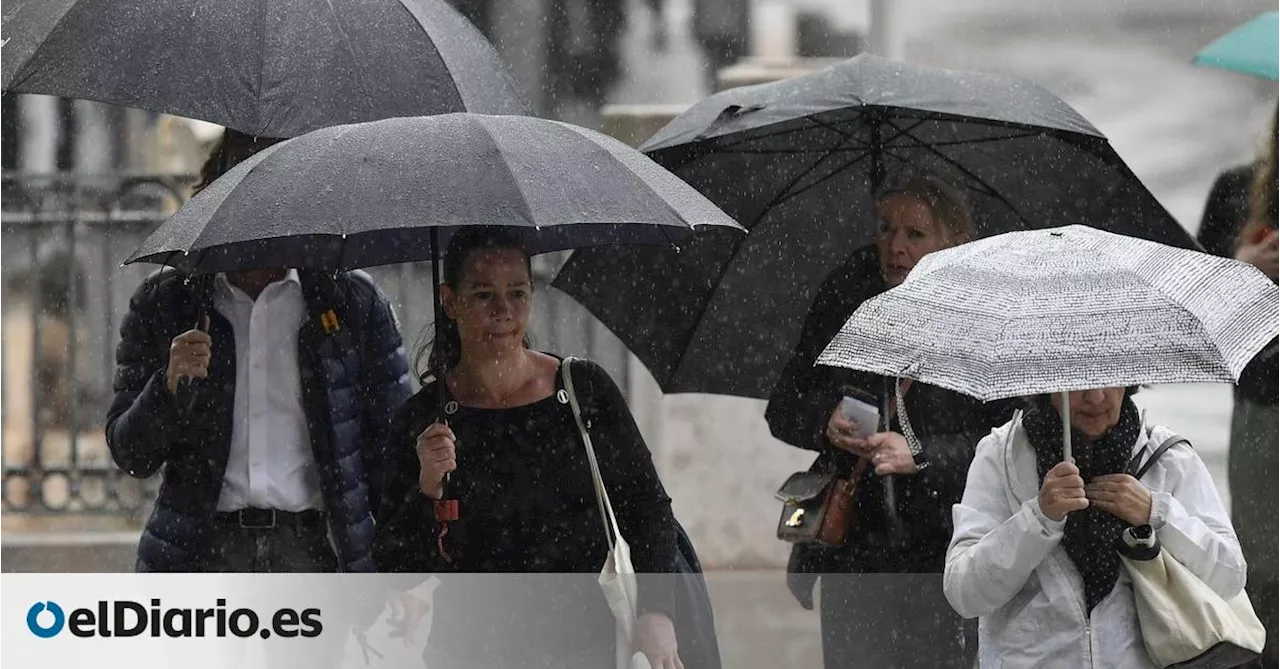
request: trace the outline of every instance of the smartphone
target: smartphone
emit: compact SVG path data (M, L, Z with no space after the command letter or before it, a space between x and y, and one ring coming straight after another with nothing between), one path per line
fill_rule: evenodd
M848 420L858 423L858 430L854 436L864 439L875 433L879 425L880 412L877 407L862 400L852 397L844 396L840 404L840 410L843 417Z

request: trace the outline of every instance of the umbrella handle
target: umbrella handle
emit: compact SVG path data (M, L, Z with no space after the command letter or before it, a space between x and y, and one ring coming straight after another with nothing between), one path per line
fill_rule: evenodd
M1069 391L1063 391L1061 394L1062 398L1061 407L1063 430L1063 461L1068 462L1073 462L1071 432Z
M176 396L181 413L186 414L190 413L194 406L196 397L193 385L195 379L185 376L181 376L178 380L177 391ZM207 316L203 307L199 307L197 319L193 329L205 331L204 322Z

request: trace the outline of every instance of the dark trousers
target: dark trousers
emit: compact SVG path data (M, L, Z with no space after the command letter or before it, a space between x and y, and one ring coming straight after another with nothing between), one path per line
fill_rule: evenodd
M245 528L220 513L208 547L208 571L217 572L300 573L335 572L339 569L337 558L329 541L327 527L322 515L316 514L280 516L290 520L280 520L275 527L267 529Z
M973 666L977 646L975 621L965 621L950 607L942 591L942 574L837 574L822 574L819 583L824 666L828 669L874 668L879 669L967 669Z
M1246 591L1256 612L1266 628L1267 640L1262 656L1254 667L1273 669L1279 666L1277 647L1277 561L1277 474L1280 457L1277 436L1278 411L1276 405L1263 405L1237 396L1233 412L1228 462L1228 480L1232 503L1232 522L1238 536L1247 566Z

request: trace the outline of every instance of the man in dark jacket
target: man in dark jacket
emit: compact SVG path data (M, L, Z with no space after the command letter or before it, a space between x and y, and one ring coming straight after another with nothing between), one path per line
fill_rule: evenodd
M401 340L389 303L369 277L360 271L334 276L305 270L265 270L189 278L170 268L151 274L135 292L122 325L112 403L107 416L107 441L116 463L133 477L148 477L163 468L163 487L139 544L138 571L372 571L373 504L378 500L382 443L391 413L410 395L408 369Z
M112 402L107 415L107 440L115 462L132 476L147 477L164 468L160 494L139 545L138 571L373 571L371 552L375 506L381 497L381 453L391 415L410 395L408 369L398 328L388 301L362 271L336 275L306 270L262 269L189 277L170 269L151 274L135 292L122 324ZM240 162L281 140L253 136L227 129L204 163L197 192Z

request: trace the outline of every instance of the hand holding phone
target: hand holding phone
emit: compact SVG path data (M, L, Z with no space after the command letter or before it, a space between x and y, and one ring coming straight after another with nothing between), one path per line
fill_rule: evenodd
M858 424L858 430L853 436L860 439L866 439L876 432L879 425L879 409L873 405L856 398L844 396L840 404L840 412L845 419Z

